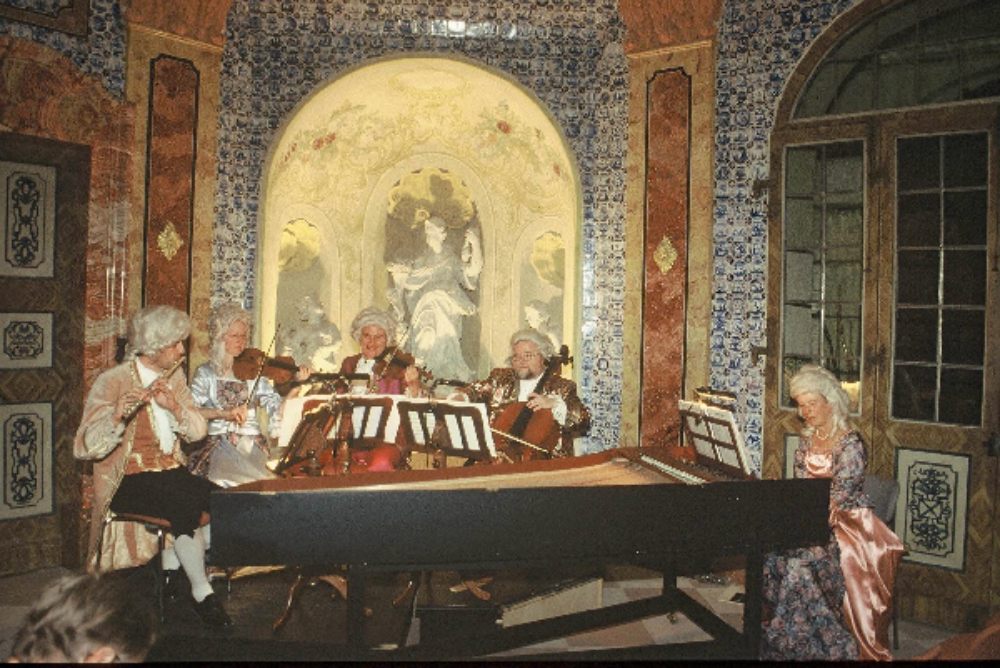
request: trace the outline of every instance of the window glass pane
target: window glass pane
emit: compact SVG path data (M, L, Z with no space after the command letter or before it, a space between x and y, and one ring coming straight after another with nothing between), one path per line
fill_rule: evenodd
M899 197L899 208L897 220L897 242L899 246L930 246L937 247L940 243L940 195L936 193L904 195Z
M808 147L796 147L788 150L786 164L785 192L788 196L805 195L811 195L819 190L821 186L818 169L819 149Z
M940 140L936 137L917 137L899 140L897 145L898 189L902 191L922 190L939 187L940 181Z
M895 365L893 383L893 416L897 418L929 421L933 421L935 417L936 377L935 368L920 367L905 365Z
M986 245L987 225L987 194L985 190L946 192L944 196L944 241L946 245Z
M826 301L830 302L845 301L855 301L861 292L862 284L862 266L860 262L827 262L827 268Z
M896 312L895 335L895 360L909 362L925 362L934 363L937 359L938 318L937 309L902 309Z
M939 253L935 251L904 251L898 252L897 285L897 304L926 305L938 305L939 265Z
M790 303L819 302L822 284L822 269L819 260L810 252L797 251L785 253L785 301Z
M958 187L974 187L986 185L988 176L988 142L986 133L945 136L944 141L944 186L949 188Z
M959 87L961 83L961 76L960 61L954 48L947 45L930 45L923 50L919 57L919 67L916 71L916 86L919 103L926 104L943 98L948 99L955 99L960 97Z
M984 251L953 251L949 250L944 253L944 287L943 305L973 305L980 306L985 304L986 278L986 255Z
M864 239L864 142L850 141L789 148L786 152L786 183L784 205L784 246L782 331L783 363L788 370L804 362L814 362L850 375L850 382L860 379L861 342L860 338ZM787 397L786 377L782 378L782 396Z
M824 332L826 367L843 382L852 382L860 379L860 361L855 351L860 350L861 324L861 308L859 304L833 307L824 324Z
M863 187L863 167L861 163L862 156L859 150L860 145L855 142L830 144L825 147L825 189L827 193L860 193Z
M980 425L982 418L982 398L983 390L981 372L972 370L943 368L941 375L941 389L939 403L939 422L968 425Z
M885 10L843 37L817 66L801 94L793 114L798 118L934 104L1000 96L1000 4L995 0L909 0L886 4Z
M821 238L822 230L822 206L810 199L788 199L786 203L785 226L785 247L791 249L806 249L814 247Z
M977 42L967 43L964 48L964 69L962 99L980 99L1000 96L1000 46L1000 39L994 36L990 43Z
M977 310L965 310L945 309L942 314L942 362L946 364L956 364L982 366L984 361L984 312Z
M826 238L828 246L854 246L859 244L859 240L863 238L863 208L860 202L860 195L853 194L848 197L844 197L842 202L828 202Z
M812 308L808 306L786 305L784 312L784 337L783 346L786 356L798 357L813 360L817 359L819 351L819 313L818 308Z
M876 106L881 109L915 106L917 102L916 91L916 84L918 63L916 57L916 53L910 50L903 51L892 51L880 54L878 58L879 80L877 87Z

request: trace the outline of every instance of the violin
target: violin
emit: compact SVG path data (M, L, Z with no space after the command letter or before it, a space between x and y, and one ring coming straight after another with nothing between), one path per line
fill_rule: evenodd
M255 380L260 376L266 377L274 383L280 394L286 394L291 388L304 383L339 380L343 378L343 374L335 373L312 373L306 381L298 381L295 377L299 368L294 359L287 356L269 357L261 350L254 348L247 348L233 360L233 375L240 380Z
M515 452L520 451L521 461L531 459L533 451L552 456L559 456L555 450L561 436L561 428L549 409L532 410L525 402L513 402L504 408L492 423L491 429L498 437L496 441L499 449L507 448ZM562 365L573 362L569 353L568 346L564 344L560 348L559 353L548 360L546 367L536 383L533 393L540 392L549 378L554 374L560 372Z
M245 348L233 361L233 372L235 377L240 380L255 380L261 375L268 378L276 384L287 383L293 380L299 368L293 358L285 356L275 357L270 357L258 348Z

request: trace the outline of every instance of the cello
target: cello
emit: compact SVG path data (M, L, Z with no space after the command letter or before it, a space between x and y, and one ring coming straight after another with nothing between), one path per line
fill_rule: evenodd
M561 437L561 427L554 417L550 409L533 410L524 402L517 401L507 405L492 422L490 429L496 436L497 449L505 449L519 455L522 462L531 459L534 453L555 457L566 456L555 449ZM569 354L568 346L564 344L560 347L559 352L547 361L545 369L537 381L531 394L540 393L551 376L560 372L562 365L572 363L572 358Z

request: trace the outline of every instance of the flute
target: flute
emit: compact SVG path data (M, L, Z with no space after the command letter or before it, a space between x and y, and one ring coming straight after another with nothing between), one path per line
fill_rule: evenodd
M151 393L146 398L135 403L128 407L122 417L122 423L127 424L139 411L142 407L149 403L151 397ZM168 379L181 365L186 357L182 355L170 368L161 373L159 379Z

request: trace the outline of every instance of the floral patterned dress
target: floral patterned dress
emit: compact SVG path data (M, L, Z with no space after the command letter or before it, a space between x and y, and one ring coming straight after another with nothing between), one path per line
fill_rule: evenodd
M832 449L815 448L810 438L804 437L795 454L795 477L831 477L831 534L827 545L794 549L768 555L764 567L764 604L761 658L775 660L799 660L892 659L887 644L887 627L895 569L904 547L891 530L874 515L871 502L862 492L866 454L858 432L848 432Z

